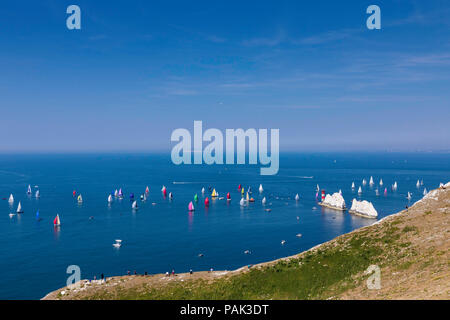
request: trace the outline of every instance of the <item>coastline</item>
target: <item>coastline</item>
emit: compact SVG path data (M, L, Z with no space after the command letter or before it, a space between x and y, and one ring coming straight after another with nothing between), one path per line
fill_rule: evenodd
M363 227L337 237L331 240L317 245L303 252L290 256L253 265L249 268L244 266L234 270L210 271L200 271L192 274L182 273L167 277L165 274L115 276L107 278L103 284L99 281L90 283L86 280L82 280L81 288L60 288L45 295L41 300L66 299L122 299L123 297L115 293L109 297L110 291L125 290L132 291L142 286L153 292L168 287L186 286L191 283L204 282L212 283L220 281L225 282L233 280L237 277L250 275L253 271L258 270L262 272L281 264L299 260L338 248L344 244L360 238L368 233L372 233L379 236L380 232L390 232L395 229L394 225L404 225L403 230L406 236L410 237L409 229L414 230L418 228L417 222L424 218L417 215L425 215L429 217L434 217L429 213L432 207L434 212L441 212L445 215L449 213L448 203L450 203L450 182L443 187L433 190L406 210L395 213L381 219L368 226ZM433 220L433 228L440 227L446 228L446 225ZM448 255L448 245L444 243L447 252L442 253L445 259ZM125 295L125 299L129 298L133 299L133 295ZM351 295L345 296L341 298L356 298ZM444 287L448 287L448 283L444 282ZM439 215L436 219L443 219ZM359 287L354 287L358 289L365 291ZM331 295L334 299L339 297ZM449 231L444 228L444 233ZM402 262L404 266L408 262ZM405 236L401 234L398 238ZM136 297L141 297L138 293Z

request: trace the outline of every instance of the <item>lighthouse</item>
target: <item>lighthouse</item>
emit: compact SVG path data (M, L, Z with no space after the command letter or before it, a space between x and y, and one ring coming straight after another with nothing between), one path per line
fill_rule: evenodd
M321 201L323 202L325 199L325 190L322 190L321 193Z

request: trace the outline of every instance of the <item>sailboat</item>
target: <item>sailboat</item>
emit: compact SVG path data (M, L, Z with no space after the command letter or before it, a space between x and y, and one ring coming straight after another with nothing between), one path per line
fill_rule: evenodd
M18 214L20 214L24 212L22 209L20 201L19 202L16 212Z
M188 210L191 212L195 210L194 206L192 202L193 201L191 201L188 206Z
M113 199L111 193L108 197L108 203L112 203L113 201Z
M259 187L259 191L261 194L264 190L262 186L262 184L261 183Z
M383 186L383 180L381 178L379 184L381 186Z
M339 194L342 195L342 191L343 190L339 189Z
M249 194L247 191L246 196L246 201L249 201L250 197L249 199Z
M198 196L196 193L194 196L194 201L197 202L198 202Z
M392 185L392 190L396 191L398 187L398 185L396 181L395 182L393 186Z
M231 201L231 197L229 192L228 192L226 197L227 199L227 201Z
M299 201L300 197L299 198L299 194L296 194L295 199L297 201Z
M416 187L419 188L420 188L420 182L421 181L417 180Z
M171 192L169 192L169 199L172 200L173 198L173 193Z
M423 184L423 178L420 182L421 187Z
M214 198L218 196L218 194L217 194L215 189L213 189L213 191L211 195L212 198Z
M355 183L353 181L352 184L351 188L354 189L355 189Z
M27 194L30 195L31 195L32 191L31 192L31 187L32 186L28 185Z
M409 192L408 191L407 198L409 201L412 197L411 193Z
M40 197L40 193L39 189L38 189L35 194L35 197L38 198Z
M362 185L365 186L367 183L366 179L364 178L362 181Z
M123 195L122 188L119 189L118 197L121 199L123 198Z
M361 186L359 186L358 193L358 194L362 194L362 190Z
M147 186L145 190L145 193L148 194L149 192L149 187Z
M316 187L316 192L319 192L320 190L318 183Z
M242 187L241 184L239 184L238 189L239 190L241 190Z
M41 221L42 219L41 217L40 219L39 211L39 209L36 213L36 221Z
M245 193L243 186L241 189L241 195L243 196Z
M205 192L205 188L203 186L201 191L203 195Z
M114 244L113 242L113 247L118 248L122 247L121 246L121 244L122 240L118 239L114 241L116 242Z
M165 186L163 185L162 189L161 190L163 194L163 195L165 198L167 194L167 190Z
M428 193L426 188L424 188L423 194L424 196Z
M369 183L371 186L374 185L373 177L371 175Z
M117 188L114 193L114 196L117 197L118 197L119 194Z
M209 206L209 201L208 197L206 197L204 202L205 206Z
M135 210L139 209L138 208L138 205L136 200L134 201L133 201L132 205L132 209Z
M244 198L241 198L240 202L240 206L245 206L245 202Z
M262 202L263 205L266 204L266 197L263 197Z
M12 194L10 194L10 196L8 200L8 201L11 205L14 201L14 198Z
M377 187L375 191L377 197L378 195L379 197L379 190Z
M78 196L77 201L79 202L77 203L82 203L83 201L81 194L79 195Z
M57 216L55 218L53 224L54 222L54 226L59 226L61 225L59 215L58 213Z
M385 188L384 190L384 194L386 197L387 193L387 188Z

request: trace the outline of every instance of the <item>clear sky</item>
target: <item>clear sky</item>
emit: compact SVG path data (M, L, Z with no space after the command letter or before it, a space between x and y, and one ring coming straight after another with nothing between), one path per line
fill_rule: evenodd
M0 10L0 152L25 151L138 151L171 150L170 135L175 128L192 129L194 120L202 120L206 128L279 128L281 150L450 150L450 1L363 1L143 1L59 1L17 1L1 2ZM368 30L366 9L371 3L381 7L381 30ZM68 30L66 7L76 3L81 9L81 30Z

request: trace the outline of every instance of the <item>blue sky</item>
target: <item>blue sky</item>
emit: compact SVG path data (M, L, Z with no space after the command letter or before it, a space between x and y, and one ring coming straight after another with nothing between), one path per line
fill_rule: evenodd
M450 150L450 1L135 1L18 1L2 2L0 14L0 152L27 151L138 151L171 150L170 134L176 128L192 129L194 120L202 120L206 128L280 128L280 151L322 150ZM66 25L66 7L73 3L81 7L82 30L67 30ZM381 30L367 30L365 9L373 3L381 7Z

